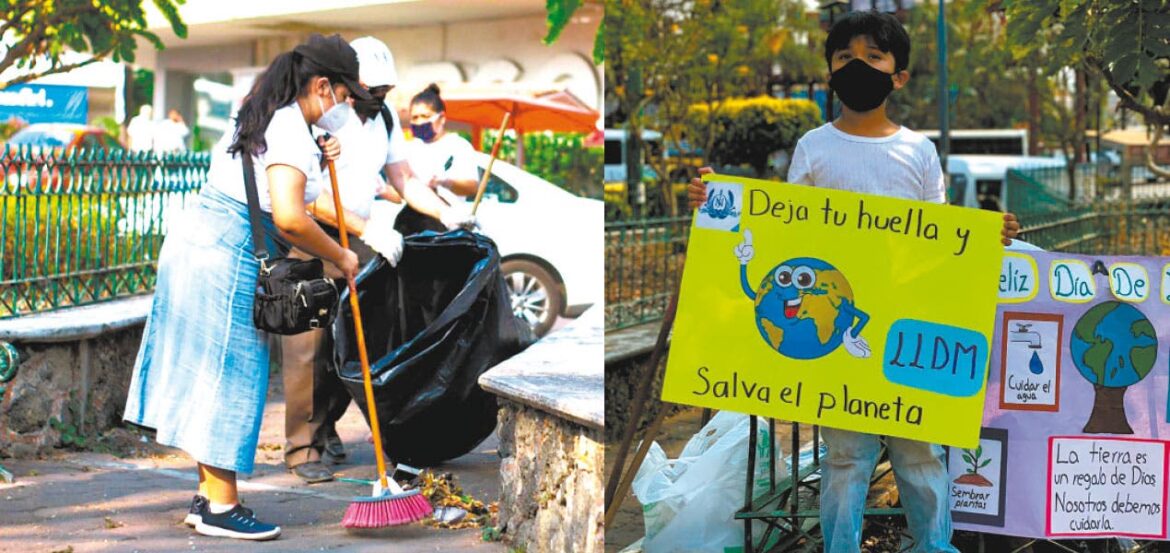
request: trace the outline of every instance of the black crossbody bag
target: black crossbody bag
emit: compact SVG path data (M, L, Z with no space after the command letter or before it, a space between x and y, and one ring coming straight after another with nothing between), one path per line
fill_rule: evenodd
M241 151L254 252L260 266L253 309L253 320L256 327L267 332L284 335L300 334L314 328L325 328L332 323L337 314L339 306L339 294L335 281L324 276L324 265L320 259L301 260L288 258L269 259L269 253L264 240L252 156Z

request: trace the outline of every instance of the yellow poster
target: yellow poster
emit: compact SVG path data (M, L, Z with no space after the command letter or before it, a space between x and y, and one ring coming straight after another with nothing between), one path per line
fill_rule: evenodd
M665 401L748 413L825 426L915 439L962 447L974 447L978 441L1003 250L999 237L1003 222L999 213L752 179L707 174L708 200L697 212L692 227L662 396Z

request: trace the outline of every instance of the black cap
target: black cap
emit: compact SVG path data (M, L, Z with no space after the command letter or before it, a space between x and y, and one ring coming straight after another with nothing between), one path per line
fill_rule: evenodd
M337 34L326 37L319 34L312 34L306 42L295 47L293 51L303 56L322 66L340 78L349 89L352 95L363 100L371 98L366 88L359 83L359 65L356 53L350 45Z

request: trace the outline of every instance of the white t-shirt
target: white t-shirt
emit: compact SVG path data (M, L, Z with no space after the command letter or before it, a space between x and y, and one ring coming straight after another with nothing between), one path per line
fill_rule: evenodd
M127 133L129 136L131 149L136 151L151 150L153 149L155 126L155 122L151 120L149 116L137 115L130 120L127 127Z
M892 136L878 138L857 136L845 133L828 123L805 134L798 142L789 167L787 182L893 197L939 203L946 202L945 183L937 152L932 142L923 135L902 127Z
M335 165L337 171L342 203L345 209L365 218L369 217L371 203L387 182L381 172L385 165L406 160L405 140L396 111L391 108L392 130L389 137L381 113L363 124L358 116L352 112L350 117L336 134L341 146L341 154ZM324 193L332 194L331 187L326 179Z
M155 124L154 135L154 151L162 153L181 151L186 151L185 139L189 132L188 127L182 123L168 119L165 119Z
M455 133L448 133L430 144L414 138L407 142L407 155L413 172L424 182L428 182L433 178L443 179L478 180L478 171L472 157L475 151L470 142ZM446 166L450 159L450 168Z
M304 202L308 205L320 194L326 178L320 168L321 153L306 123L299 105L295 101L275 111L265 133L266 151L253 157L259 203L262 211L272 212L266 170L268 166L278 164L290 166L302 172L306 177ZM234 138L235 128L223 135L212 150L207 184L243 203L247 202L241 159L226 152Z

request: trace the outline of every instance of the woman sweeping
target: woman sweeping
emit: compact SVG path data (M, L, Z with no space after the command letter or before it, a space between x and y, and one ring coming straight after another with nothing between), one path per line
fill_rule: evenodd
M358 269L358 257L329 238L307 214L304 207L320 193L324 180L321 170L322 155L335 160L341 151L336 139L319 146L309 131L311 123L333 132L349 117L348 97L369 98L358 82L358 64L354 50L340 37L313 35L307 42L277 57L258 79L236 116L235 129L214 146L207 182L182 223L171 229L159 255L156 291L133 373L124 420L157 430L157 442L184 450L198 462L199 487L185 521L201 534L253 540L276 539L281 528L261 521L239 502L236 473L252 473L268 381L269 352L265 333L253 327L252 311L259 265L253 253L242 163L244 155L252 155L261 211L270 250L283 254L291 245L336 265L344 275L352 277Z

